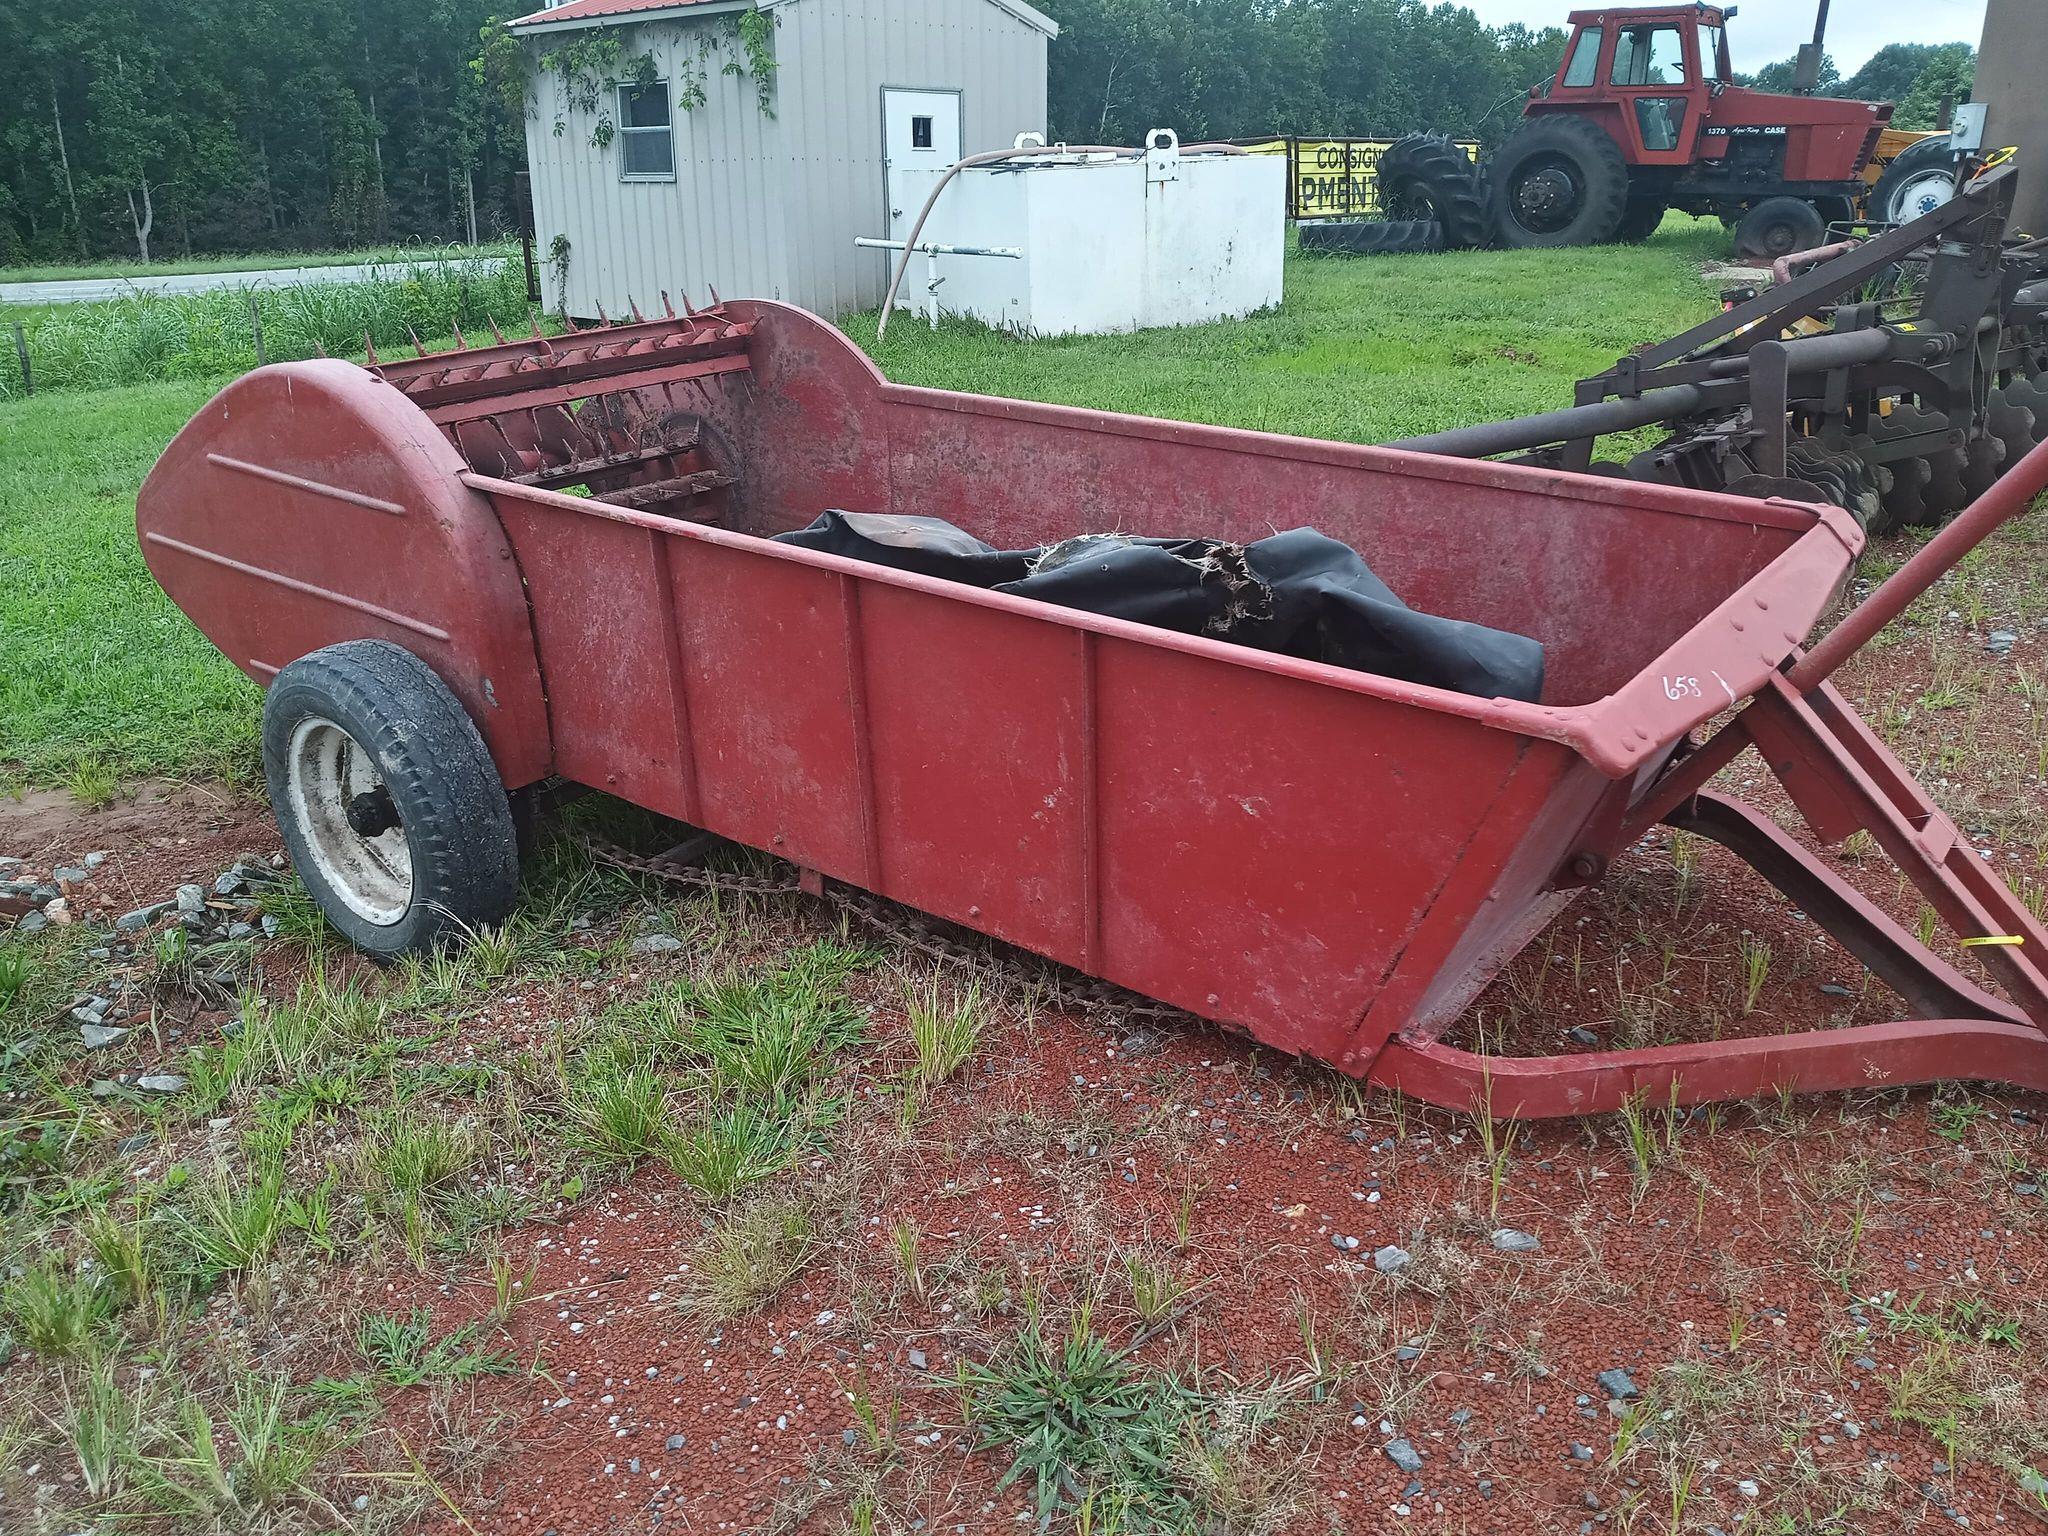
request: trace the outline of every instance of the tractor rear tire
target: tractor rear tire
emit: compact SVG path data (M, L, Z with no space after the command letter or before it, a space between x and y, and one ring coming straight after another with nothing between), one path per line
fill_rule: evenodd
M1738 260L1769 262L1783 256L1816 248L1824 242L1825 226L1819 212L1812 204L1788 195L1763 199L1744 215L1735 232L1735 253Z
M1484 248L1492 243L1492 221L1486 198L1486 187L1466 151L1442 134L1413 133L1396 140L1378 158L1374 172L1381 215L1389 221L1435 221L1442 226L1442 248L1449 250Z
M290 663L271 682L263 708L262 755L273 812L294 867L328 922L355 946L381 958L425 950L453 933L504 920L515 905L519 884L516 834L506 792L482 737L460 702L427 664L400 646L380 640L352 640L317 650Z
M1349 255L1392 255L1433 253L1443 250L1443 230L1436 220L1397 220L1385 221L1321 220L1300 224L1300 244L1302 251Z
M1913 143L1886 166L1869 194L1865 207L1872 222L1893 224L1910 222L1950 200L1955 190L1955 162L1946 137L1938 135Z
M1616 243L1637 244L1645 242L1660 226L1669 208L1661 198L1645 197L1630 197L1621 223L1613 237Z
M1501 147L1492 163L1491 189L1498 243L1511 248L1554 248L1604 243L1616 237L1627 213L1630 174L1619 144L1594 121L1574 116L1548 115L1525 122Z

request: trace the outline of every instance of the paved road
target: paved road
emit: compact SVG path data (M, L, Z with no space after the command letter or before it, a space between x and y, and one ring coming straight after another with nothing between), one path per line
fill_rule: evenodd
M421 268L486 267L497 264L503 257L469 257L444 260L279 268L256 270L30 282L0 283L0 304L53 304L110 299L139 293L182 294L222 289L273 288L312 284L358 282L379 278L396 278Z

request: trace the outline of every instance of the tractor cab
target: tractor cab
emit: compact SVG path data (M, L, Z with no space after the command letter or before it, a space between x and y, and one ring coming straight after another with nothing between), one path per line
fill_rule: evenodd
M1571 12L1572 32L1555 77L1533 94L1525 116L1574 111L1595 117L1614 136L1629 166L1688 168L1705 172L1710 182L1721 165L1748 182L1849 183L1860 175L1892 108L1887 104L1763 92L1734 84L1725 28L1736 7L1689 5ZM1820 187L1785 188L1786 196L1827 196Z
M1712 99L1731 78L1725 33L1725 13L1715 6L1690 6L1573 12L1569 18L1573 30L1556 75L1531 101L1530 113L1606 108L1611 127L1631 164L1684 165L1693 159L1704 122L1709 118Z

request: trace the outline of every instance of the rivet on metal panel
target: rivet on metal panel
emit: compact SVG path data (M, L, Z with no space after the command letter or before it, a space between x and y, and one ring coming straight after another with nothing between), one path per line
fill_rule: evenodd
M1604 872L1607 862L1595 853L1583 852L1573 856L1568 868L1575 877L1588 881L1598 880Z

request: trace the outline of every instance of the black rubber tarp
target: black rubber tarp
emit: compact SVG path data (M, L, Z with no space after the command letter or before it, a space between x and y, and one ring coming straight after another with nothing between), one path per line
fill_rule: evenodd
M1023 597L1484 697L1537 701L1541 694L1544 662L1542 644L1526 636L1420 612L1406 606L1350 547L1311 528L1296 528L1244 545L1205 539L1138 538L1120 534L1083 535L1047 547L999 551L946 521L929 517L829 511L805 528L777 536L777 541Z

